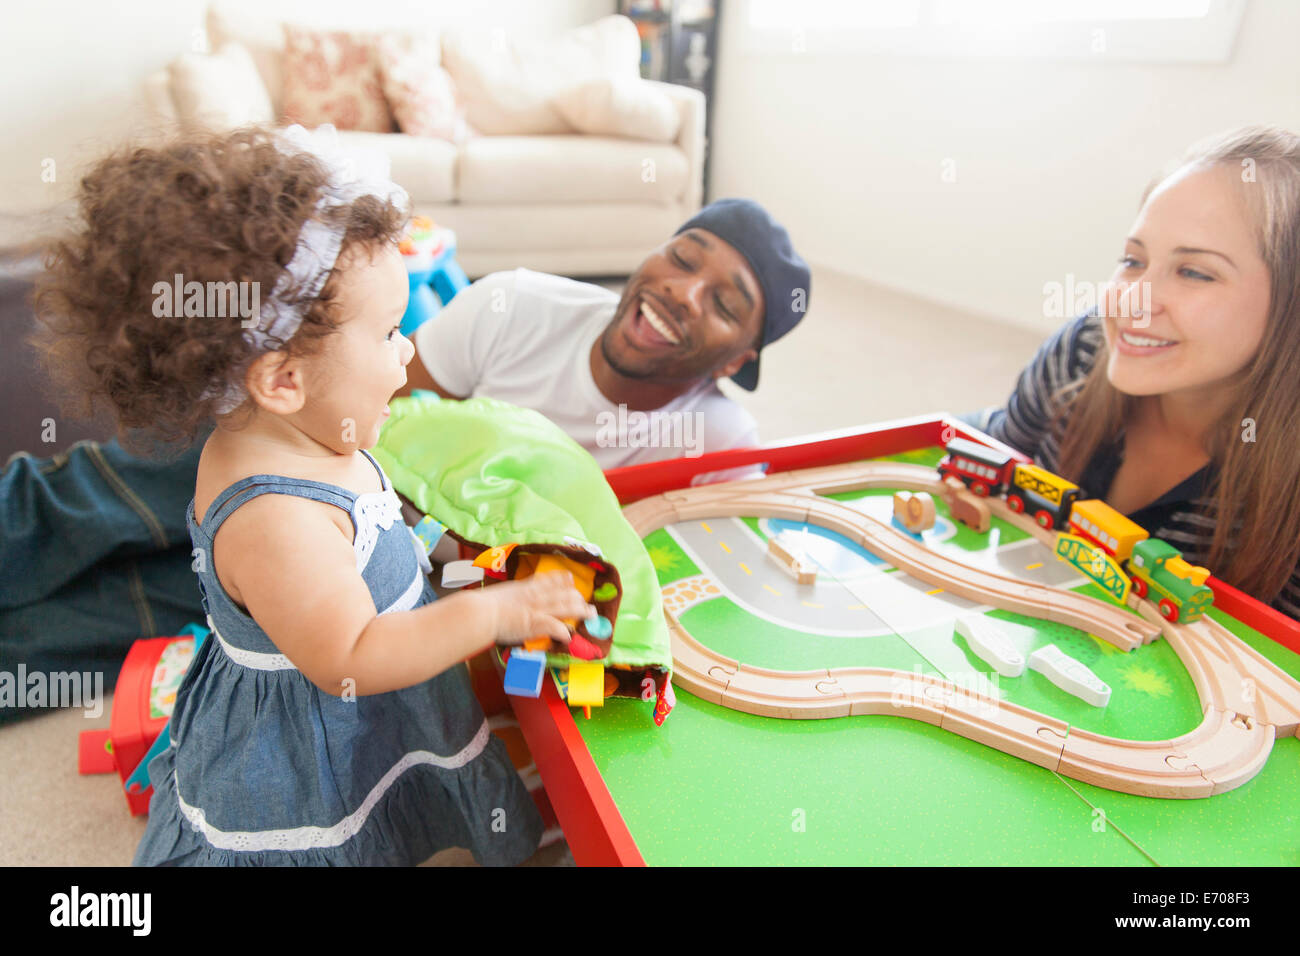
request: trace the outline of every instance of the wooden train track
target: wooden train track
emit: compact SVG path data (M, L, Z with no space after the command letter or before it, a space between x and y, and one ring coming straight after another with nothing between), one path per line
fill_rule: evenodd
M1106 737L1069 727L1065 722L930 676L885 668L845 668L795 672L769 670L742 664L704 647L684 629L669 606L664 608L672 639L675 683L716 704L759 715L803 719L887 713L922 720L1075 779L1114 790L1148 796L1198 798L1240 787L1263 767L1275 738L1295 735L1300 724L1300 684L1209 617L1191 625L1171 625L1145 600L1129 598L1138 616L1106 602L966 566L931 551L882 522L821 495L872 487L943 492L932 469L899 463L867 462L786 472L764 479L678 490L638 501L623 512L641 537L675 521L735 515L766 516L813 523L848 537L915 577L971 600L1078 627L1128 651L1163 634L1190 674L1204 712L1203 722L1188 734L1164 741L1135 741ZM996 499L989 499L995 513L1052 547L1054 535Z

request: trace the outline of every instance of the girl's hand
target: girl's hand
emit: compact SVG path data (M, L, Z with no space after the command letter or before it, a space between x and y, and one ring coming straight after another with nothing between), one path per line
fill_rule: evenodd
M566 571L537 575L522 581L509 581L487 587L475 594L476 599L493 603L490 608L492 632L498 644L518 644L530 639L545 636L566 644L571 640L571 633L563 619L585 619L597 614L597 609L585 601L574 586L572 574Z

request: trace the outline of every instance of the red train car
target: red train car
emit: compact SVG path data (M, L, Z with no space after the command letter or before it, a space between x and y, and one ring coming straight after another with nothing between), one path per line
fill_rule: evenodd
M999 451L963 438L954 438L945 447L947 454L939 463L937 467L941 477L953 476L964 482L973 493L982 496L999 496L1003 494L1011 481L1016 462L1010 453Z

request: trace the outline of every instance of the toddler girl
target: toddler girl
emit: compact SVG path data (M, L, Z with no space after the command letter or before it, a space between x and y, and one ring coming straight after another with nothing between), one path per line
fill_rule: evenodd
M519 863L537 847L542 824L501 743L490 733L461 661L495 642L513 643L543 634L567 642L565 619L595 614L561 573L435 599L423 550L401 518L398 498L378 463L363 449L376 442L392 394L404 384L413 346L398 332L409 289L397 244L406 218L406 194L387 179L386 165L343 153L328 125L310 134L298 126L277 135L257 128L119 152L99 162L80 184L84 228L56 248L39 302L50 360L70 393L106 400L123 427L191 438L214 416L217 424L203 448L187 521L212 636L202 645L176 697L170 746L150 764L151 814L134 862L145 865L416 864L448 846L468 846L481 863Z
M1112 288L1098 313L1073 320L1045 344L1022 375L1007 405L982 422L987 431L1107 502L1214 574L1293 617L1300 617L1300 440L1300 137L1279 128L1254 127L1234 131L1192 148L1173 172L1152 184L1123 245Z

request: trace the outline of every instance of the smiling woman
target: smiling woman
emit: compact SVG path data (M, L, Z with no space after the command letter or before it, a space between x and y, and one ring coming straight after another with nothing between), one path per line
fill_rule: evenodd
M987 423L990 433L1035 456L1039 463L1080 484L1184 551L1188 559L1292 616L1300 616L1300 499L1293 493L1300 476L1300 381L1293 371L1300 360L1300 137L1282 129L1254 127L1234 131L1197 146L1148 189L1114 275L1114 290L1096 313L1073 321L1041 348L1006 406ZM1142 308L1123 308L1135 295Z

